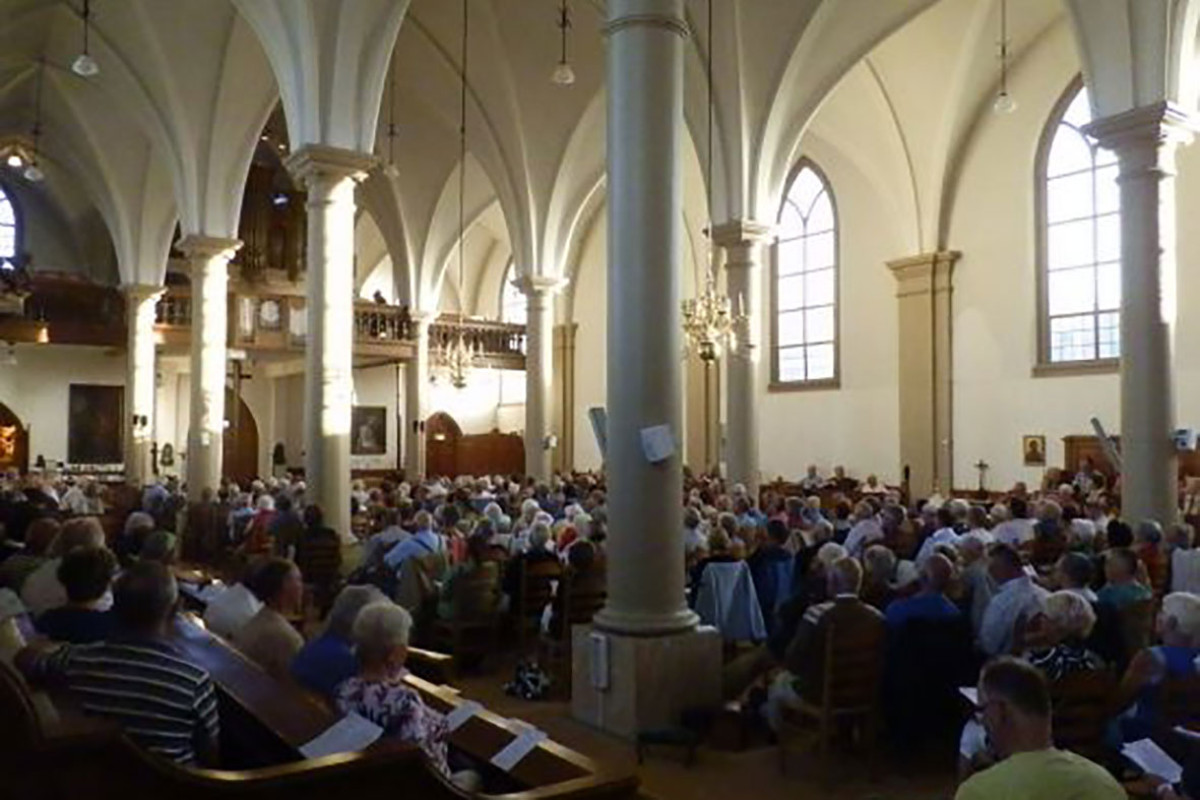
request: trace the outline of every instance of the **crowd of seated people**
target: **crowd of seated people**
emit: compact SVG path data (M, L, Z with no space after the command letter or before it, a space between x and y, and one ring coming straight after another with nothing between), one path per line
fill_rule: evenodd
M1076 757L1057 754L1042 732L1049 714L1041 698L1076 673L1107 672L1114 678L1111 746L1159 729L1167 713L1161 691L1171 681L1196 677L1200 645L1200 600L1195 593L1191 526L1122 520L1099 472L1030 491L1023 486L987 503L955 498L912 501L871 479L858 482L839 469L826 480L814 467L801 483L752 494L713 475L686 475L683 501L683 557L692 598L713 565L746 563L746 589L766 624L763 639L735 653L723 682L730 692L760 704L766 728L772 732L798 703L822 697L827 649L841 636L876 648L888 667L920 657L930 629L963 638L968 672L955 675L962 685L980 684L979 720L964 727L962 716L945 721L958 733L965 797L993 796L1004 781L986 767L1019 753L1039 754L1029 763L1111 788ZM495 594L494 612L507 618L521 614L524 578L543 564L602 590L606 571L607 506L604 476L581 472L542 482L508 476L356 484L352 493L354 531L331 531L299 480L274 479L223 487L189 510L178 505L179 486L155 484L108 535L93 517L44 500L44 483L0 495L0 517L21 532L0 567L0 586L20 595L42 634L78 648L104 647L131 632L111 577L159 574L178 552L220 567L230 584L206 602L205 623L279 681L293 682L341 709L354 709L396 735L418 743L440 769L455 771L441 724L400 681L408 647L460 612L463 587ZM545 636L563 636L567 581L557 581L538 617ZM32 676L68 673L75 656L52 658L38 648L20 660ZM329 604L314 611L310 595L315 571L328 569L329 558L339 559ZM203 737L216 722L196 721L197 744L171 753L182 760L206 758ZM138 635L152 638L157 621L142 618ZM1188 722L1200 723L1200 709L1190 709ZM172 529L163 521L177 507Z

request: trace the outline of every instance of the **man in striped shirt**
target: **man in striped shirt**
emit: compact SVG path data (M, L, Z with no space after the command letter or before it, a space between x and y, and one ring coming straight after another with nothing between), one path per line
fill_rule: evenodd
M125 572L114 585L115 633L107 642L83 646L64 646L52 651L40 646L28 647L17 656L16 665L32 680L63 682L78 699L86 713L117 721L132 741L151 752L178 763L216 765L219 722L213 682L207 672L183 660L166 638L178 595L176 580L162 564L142 561Z

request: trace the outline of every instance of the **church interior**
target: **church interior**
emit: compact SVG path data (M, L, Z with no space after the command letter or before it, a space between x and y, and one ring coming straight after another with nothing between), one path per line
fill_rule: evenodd
M1200 798L1200 356L1200 207L1200 0L0 0L0 709L0 796L115 798L146 790L190 796L595 798L835 797L840 798Z

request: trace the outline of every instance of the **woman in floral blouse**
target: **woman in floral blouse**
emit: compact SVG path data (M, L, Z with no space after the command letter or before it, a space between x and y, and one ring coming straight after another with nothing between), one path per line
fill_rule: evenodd
M336 692L336 705L343 714L354 712L384 729L384 735L419 745L437 768L445 775L450 775L447 759L448 726L443 715L427 707L418 693L403 682L412 619L406 609L384 600L362 608L353 626L353 637L360 666L358 675L342 683Z

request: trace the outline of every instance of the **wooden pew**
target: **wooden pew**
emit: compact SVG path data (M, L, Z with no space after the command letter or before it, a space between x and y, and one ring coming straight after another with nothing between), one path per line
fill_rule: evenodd
M283 760L299 757L299 748L333 724L338 717L301 690L275 682L221 639L204 630L185 615L176 627L176 643L191 661L210 671L222 700L223 729L227 713L250 733L251 744L258 753L273 752ZM631 798L637 795L638 778L633 774L608 770L579 753L548 740L539 744L506 775L489 766L484 768L490 783L505 785L505 796L527 800L539 798ZM451 734L450 744L481 764L486 764L522 732L508 720L484 709ZM438 684L410 673L406 679L432 709L448 714L465 701L453 687Z
M411 798L454 798L467 796L429 766L418 748L384 741L363 752L302 761L299 748L334 723L338 717L301 690L274 681L230 647L183 616L172 633L175 644L189 660L209 670L219 691L223 732L229 730L234 739L222 741L223 751L234 741L252 752L233 754L243 761L277 755L283 763L236 770L209 770L179 767L138 750L110 724L80 716L61 695L54 698L62 721L49 727L38 721L26 689L12 670L0 664L0 748L0 767L36 776L36 788L22 794L23 798L111 800L163 796L176 800L206 800L230 797L285 797L289 800L315 800L338 796L361 800L392 799L399 793ZM542 741L507 774L487 762L521 733L511 722L483 709L450 735L453 746L480 763L489 795L512 800L638 798L638 778L630 773L608 770L582 755L551 741ZM464 701L454 689L411 676L407 680L433 709L447 714Z

